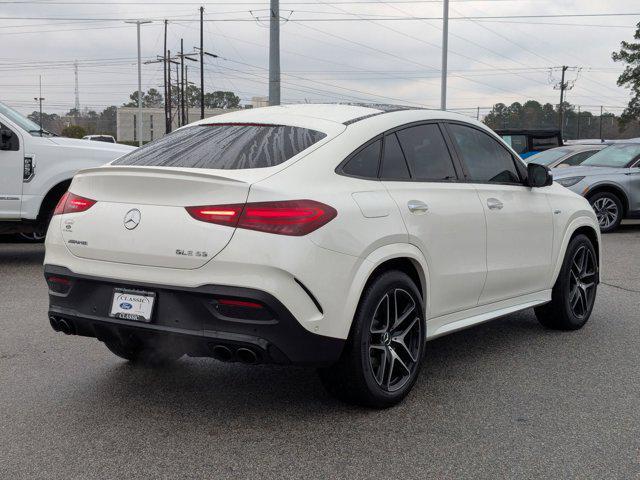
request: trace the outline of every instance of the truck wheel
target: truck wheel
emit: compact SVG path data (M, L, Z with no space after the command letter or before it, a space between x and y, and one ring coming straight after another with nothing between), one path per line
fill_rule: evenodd
M23 241L31 243L41 243L45 240L49 225L51 221L53 214L52 210L46 217L38 222L34 227L33 231L26 233L19 233L18 237Z
M41 243L45 240L47 228L41 229L40 228L34 232L26 233L19 233L18 236L21 240L31 243Z

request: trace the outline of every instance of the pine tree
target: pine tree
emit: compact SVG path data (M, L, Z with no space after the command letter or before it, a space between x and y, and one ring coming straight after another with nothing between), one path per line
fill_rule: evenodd
M622 41L620 51L612 53L612 59L617 62L623 62L627 64L625 70L619 77L617 81L618 86L623 86L631 90L632 97L628 105L625 109L621 117L622 123L625 124L630 121L640 119L640 23L638 23L633 42Z

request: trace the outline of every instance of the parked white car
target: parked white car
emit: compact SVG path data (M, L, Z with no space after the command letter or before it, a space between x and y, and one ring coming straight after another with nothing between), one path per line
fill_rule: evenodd
M135 148L128 146L58 137L44 131L36 124L0 102L0 234L19 233L29 240L43 240L54 208L57 203L67 189L73 176L80 169L98 166L109 162Z
M48 230L44 271L50 290L49 321L56 331L98 338L115 354L131 361L208 355L224 361L317 365L324 385L339 398L379 408L397 403L408 393L417 378L428 340L532 306L543 326L571 331L582 327L591 315L599 279L600 239L597 219L587 200L553 182L546 166L525 164L502 140L483 124L459 115L438 111L343 105L296 105L244 110L197 122L128 154L108 166L86 170L75 177Z
M99 134L95 135L87 135L81 138L84 140L95 141L110 143L116 143L116 139L111 135Z

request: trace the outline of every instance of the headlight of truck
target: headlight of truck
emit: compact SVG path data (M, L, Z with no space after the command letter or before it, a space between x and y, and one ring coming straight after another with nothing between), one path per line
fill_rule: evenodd
M583 176L579 176L575 177L570 177L556 180L558 183L565 187L570 187L577 184L578 183L586 177Z

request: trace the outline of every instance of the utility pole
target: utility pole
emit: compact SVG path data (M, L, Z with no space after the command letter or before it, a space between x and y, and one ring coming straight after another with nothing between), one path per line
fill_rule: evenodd
M180 116L181 119L179 123L180 126L187 124L188 122L187 116L185 112L185 84L186 86L185 77L185 67L184 60L186 59L195 62L199 61L192 57L196 53L184 53L184 48L183 39L181 39L180 53L175 56L180 59L179 66L180 64L180 74L177 80L179 96L178 101ZM176 71L177 73L177 66Z
M604 141L603 136L603 106L600 106L599 128L599 135L602 143Z
M560 133L561 138L563 138L563 114L564 92L568 85L565 82L565 74L569 66L562 66L561 81L559 86L560 92L560 102L558 112L558 117Z
M280 83L280 27L279 0L270 0L270 37L269 60L269 106L280 105L281 96L280 93L281 88Z
M576 136L579 141L580 138L580 129L581 117L580 112L581 110L579 105L578 107L577 126L577 132Z
M75 108L79 115L80 109L79 89L78 78L78 66L77 59L74 63L75 88Z
M138 112L137 121L138 143L139 146L142 146L143 142L142 127L143 124L142 119L142 92L141 69L141 25L143 24L152 23L148 20L138 20L136 21L125 21L125 23L136 24L137 28L137 43L138 65Z
M171 52L167 50L162 56L158 55L156 60L143 62L146 64L163 63L165 76L164 77L164 89L165 95L164 99L165 111L165 133L170 133L172 128L172 102L171 79L171 63L178 65L180 63L171 58Z
M168 20L164 19L164 37L163 60L164 86L165 128L165 134L168 134L170 131L170 107L169 103L170 95L168 88L168 72L170 72L170 65L168 65L167 44L167 38Z
M180 42L181 47L180 52L181 77L180 92L181 104L180 102L181 108L181 117L182 119L181 126L186 124L185 119L185 91L184 72L185 74L184 62L183 39L181 39Z
M199 51L200 59L200 69L201 73L200 84L200 94L201 114L201 118L204 118L205 93L204 92L204 65L203 61L205 55L214 58L218 58L218 55L205 51L204 50L202 44L201 47L194 47L195 50ZM188 56L185 56L185 59L194 60Z
M166 99L167 107L167 116L168 114L167 123L167 134L172 131L172 102L171 79L171 52L167 49L166 54L168 59L167 70L167 95Z
M200 118L203 119L205 118L204 94L204 56L203 23L204 8L202 5L200 8Z
M449 12L449 0L443 0L443 8L442 53L441 80L441 110L446 110L447 98L447 74L448 52L448 34Z
M476 120L478 120L479 122L480 116L480 108L478 105L477 109Z
M175 80L176 88L176 93L177 97L176 100L177 105L176 108L176 115L178 122L178 127L182 126L181 124L180 101L180 87L179 66L179 62L176 62L176 82Z
M34 100L39 103L39 112L40 134L42 137L43 131L43 120L42 103L44 99L42 96L42 84L41 75L39 75L39 97L35 97Z
M184 82L184 95L183 99L184 103L184 107L186 112L186 119L185 124L189 124L190 123L189 112L189 105L188 88L189 84L188 77L188 65L185 65Z

